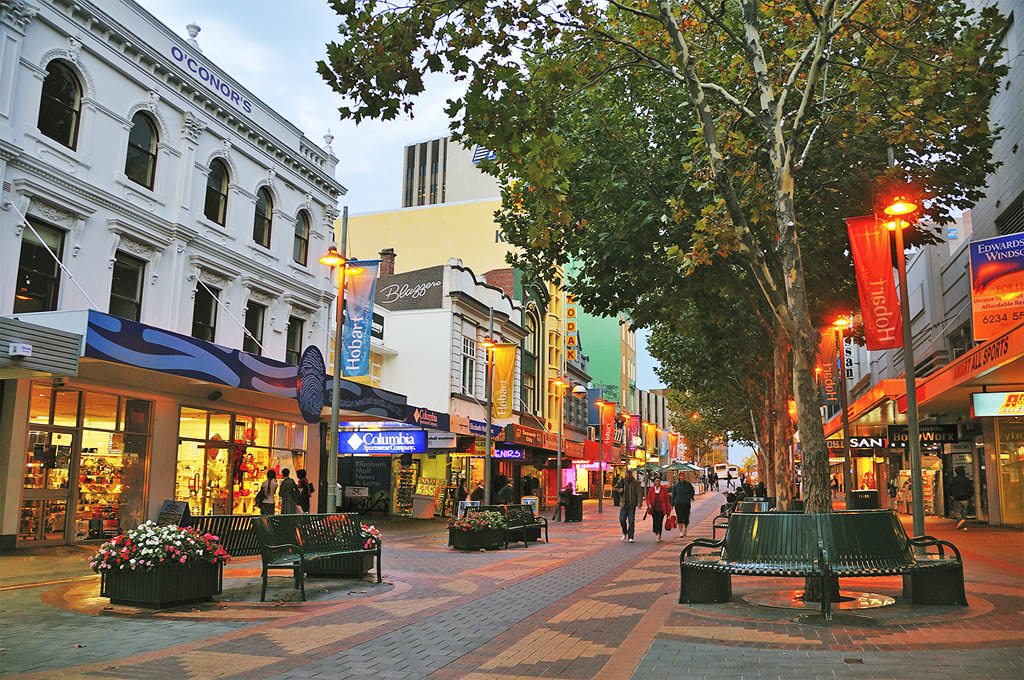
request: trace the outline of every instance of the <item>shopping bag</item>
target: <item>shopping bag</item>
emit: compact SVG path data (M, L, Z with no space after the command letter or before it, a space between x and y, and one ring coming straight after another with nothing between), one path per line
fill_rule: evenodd
M677 526L677 520L675 515L671 515L666 519L665 526L665 530L669 531L674 530Z

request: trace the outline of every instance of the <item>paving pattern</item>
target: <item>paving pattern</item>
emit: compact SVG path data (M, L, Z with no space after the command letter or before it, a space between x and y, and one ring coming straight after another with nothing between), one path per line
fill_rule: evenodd
M59 580L36 584L19 580L0 588L0 614L5 624L0 674L33 677L116 678L465 678L469 679L755 677L1024 677L1024 533L990 529L964 535L938 523L927 531L955 540L965 553L970 607L915 607L902 603L864 613L868 619L825 626L796 622L797 612L751 605L738 598L744 594L801 585L784 579L735 578L735 601L723 605L677 605L679 538L655 544L646 523L638 527L637 544L620 543L616 508L608 507L600 519L589 505L583 525L552 525L552 543L485 552L457 553L448 549L442 527L385 533L384 584L367 581L307 581L308 602L300 603L288 577L272 578L269 603L259 603L258 560L236 560L225 573L225 594L216 603L159 612L111 606L97 595L97 579L62 567ZM694 505L692 535L707 535L720 499L706 495ZM899 578L844 579L843 588L900 595Z

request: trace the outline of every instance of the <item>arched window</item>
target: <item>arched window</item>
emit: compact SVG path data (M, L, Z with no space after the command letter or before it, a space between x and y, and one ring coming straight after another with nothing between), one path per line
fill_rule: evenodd
M254 217L253 232L253 240L258 244L269 249L271 240L271 232L273 205L272 198L269 191L264 187L258 191Z
M38 123L39 130L48 137L72 149L76 148L78 130L81 107L81 96L82 90L79 80L70 68L62 62L56 60L50 62L47 68L47 75L43 82Z
M228 194L229 174L226 164L221 159L214 159L211 163L207 183L204 212L205 216L212 221L221 225L225 225L226 210Z
M307 264L310 223L308 213L301 211L296 218L293 247L293 261L303 266Z
M129 135L125 166L125 175L131 180L149 189L153 189L157 156L158 134L155 126L146 114L139 112L132 117L132 127Z

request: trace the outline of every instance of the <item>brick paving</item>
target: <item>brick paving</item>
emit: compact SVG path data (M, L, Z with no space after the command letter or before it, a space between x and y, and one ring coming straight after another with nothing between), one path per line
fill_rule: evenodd
M678 554L685 541L674 537L656 545L647 523L638 522L637 544L620 543L616 508L609 506L601 518L588 502L584 524L552 524L552 544L462 554L448 549L442 523L393 522L385 526L384 582L307 580L308 603L299 602L288 577L272 578L267 603L259 603L258 559L239 559L225 571L225 593L215 603L158 612L111 606L98 596L98 579L77 566L88 551L73 547L54 552L49 571L45 552L0 558L0 618L4 624L0 674L23 677L128 678L467 678L472 679L553 678L928 677L1024 677L1024 532L978 526L956 533L947 519L928 519L927 532L954 541L964 554L970 607L912 607L901 602L826 626L797 622L798 611L753 606L740 598L751 593L798 587L802 584L782 579L734 578L734 602L718 605L678 605ZM842 588L900 596L899 578L844 579ZM691 535L710 535L710 519L721 504L719 495L698 498Z

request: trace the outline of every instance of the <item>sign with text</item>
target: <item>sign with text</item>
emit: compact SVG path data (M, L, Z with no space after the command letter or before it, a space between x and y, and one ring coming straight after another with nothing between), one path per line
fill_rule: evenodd
M407 405L406 408L406 417L405 421L411 424L436 430L449 430L450 420L449 414L435 411L429 409Z
M954 443L959 441L959 434L956 424L919 424L919 440L921 444ZM887 429L888 433L888 440L890 448L906 448L909 440L908 425L889 425Z
M628 451L631 453L637 449L637 441L640 437L641 423L641 418L639 414L630 414L629 417L626 435L626 442Z
M498 459L521 460L525 459L525 453L523 449L505 448L493 448L492 458Z
M518 345L510 343L501 343L492 348L493 356L492 406L492 417L500 419L504 419L512 417L514 405L514 383L516 358Z
M605 402L599 405L601 434L601 440L604 445L611 445L615 443L615 430L616 402Z
M873 215L846 219L855 269L864 325L866 345L869 350L891 349L902 346L902 330L899 300L894 281L889 232Z
M1024 392L993 392L989 393L972 393L972 417L991 417L1024 416Z
M397 430L395 431L373 431L339 432L339 454L381 454L404 453L424 453L426 438L423 430Z
M439 265L400 274L381 276L378 281L374 302L392 311L430 309L440 308L442 301L444 266Z
M427 447L430 449L451 449L456 448L458 435L453 433L434 430L427 430Z
M345 280L345 292L342 355L343 377L365 376L369 374L370 345L371 341L374 296L379 261L363 261L352 267Z
M974 341L984 341L995 337L1024 322L1024 234L1016 233L970 242L969 247L972 317Z
M565 325L565 349L567 361L574 361L578 360L578 355L579 339L577 321L578 323L578 308L575 295L566 294Z

